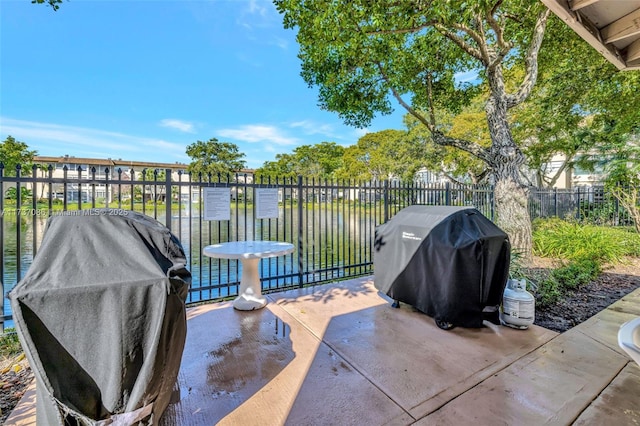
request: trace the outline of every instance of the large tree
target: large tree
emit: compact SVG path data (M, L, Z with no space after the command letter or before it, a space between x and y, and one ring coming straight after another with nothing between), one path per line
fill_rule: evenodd
M537 60L549 13L541 2L526 0L478 0L471 2L464 0L393 0L336 2L329 0L273 0L282 15L285 28L298 28L299 56L302 62L302 76L309 85L319 87L319 101L322 108L337 112L347 124L363 127L368 125L376 113L386 114L392 112L392 98L429 130L432 140L438 144L462 149L486 163L495 183L496 219L498 223L510 236L513 246L529 255L531 250L531 224L527 209L528 193L520 169L526 159L513 138L508 119L508 111L522 103L529 95L536 82L538 70ZM457 112L482 90L487 90L487 99L484 107L491 141L489 148L465 139L447 136L438 125L435 112L439 107ZM461 84L459 77L462 72L478 73L479 84ZM517 83L506 78L518 76L504 71L518 66L525 70Z
M341 167L344 152L344 148L334 142L325 142L313 145L304 145L296 147L292 154L277 154L275 161L266 161L262 167L256 170L256 175L265 177L269 176L274 177L289 177L302 176L306 178L325 179L330 179L335 177L335 171Z
M640 124L640 97L636 96L640 88L640 72L620 72L565 24L558 19L550 19L546 31L546 40L538 60L540 70L537 84L526 102L512 111L511 118L514 137L519 141L528 161L529 167L537 173L535 183L539 186L553 187L562 173L569 170L576 164L588 169L589 157L586 153L599 151L601 146L607 150L618 141L626 141ZM553 170L548 169L554 156Z
M457 183L476 184L485 182L488 178L489 170L487 164L469 153L450 146L440 145L433 142L429 130L411 114L405 114L404 122L408 130L407 139L416 145L423 147L423 155L420 159L421 165L432 172L436 172L446 177L451 181ZM457 114L443 111L437 115L440 130L447 136L457 139L463 139L471 141L485 147L489 147L491 143L485 114L483 108L486 97L479 95Z
M237 145L227 142L220 142L215 138L211 138L208 142L198 141L187 146L186 153L192 160L187 169L190 174L196 178L200 173L205 180L210 174L212 179L217 179L217 175L220 174L223 181L226 177L226 175L241 171L245 167L244 154L239 152Z
M16 166L21 165L21 176L27 176L31 174L33 163L33 158L38 153L34 150L30 150L28 146L25 142L18 141L10 135L0 144L0 163L4 165L4 170L3 174L6 176L16 176Z
M376 180L384 180L394 178L399 178L405 180L412 180L417 170L423 165L425 143L415 143L407 137L407 132L396 130L385 130L380 132L368 133L359 139L356 145L351 146L346 149L344 154L343 165L337 172L338 177L347 179Z

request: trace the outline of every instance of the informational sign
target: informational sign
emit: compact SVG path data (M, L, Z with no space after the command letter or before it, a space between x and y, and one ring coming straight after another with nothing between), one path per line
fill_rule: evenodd
M230 220L231 212L231 208L230 204L231 200L231 193L230 188L204 187L203 189L204 201L204 214L203 216L204 220Z
M256 195L255 214L257 219L276 218L279 216L278 207L278 188L256 188Z

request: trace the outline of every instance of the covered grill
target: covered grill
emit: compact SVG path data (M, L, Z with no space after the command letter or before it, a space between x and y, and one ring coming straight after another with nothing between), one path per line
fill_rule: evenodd
M474 208L463 207L414 205L401 210L386 223L377 227L375 240L374 259L375 287L397 301L405 302L434 318L440 328L450 328L454 326L481 327L485 318L498 323L498 309L509 273L510 246L508 236L500 229Z
M41 246L26 275L10 293L11 304L18 333L37 381L37 423L44 425L67 424L131 424L155 424L168 405L179 369L186 336L185 301L191 276L185 267L186 258L180 242L161 223L139 213L110 209L92 209L79 212L67 212L76 216L53 216L48 221Z

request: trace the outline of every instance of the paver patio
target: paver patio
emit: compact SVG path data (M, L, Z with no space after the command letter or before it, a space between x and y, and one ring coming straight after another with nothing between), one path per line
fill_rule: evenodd
M162 419L161 425L310 425L463 424L467 423L520 425L557 424L640 424L640 368L617 346L617 330L622 323L640 314L640 289L575 328L561 334L535 326L523 331L490 324L481 329L440 330L431 318L405 305L400 309L390 308L389 300L373 287L373 277L359 279L267 295L270 303L262 310L244 312L234 310L230 302L204 305L188 310L188 335L178 380L179 392ZM32 388L5 424L35 425L35 396Z

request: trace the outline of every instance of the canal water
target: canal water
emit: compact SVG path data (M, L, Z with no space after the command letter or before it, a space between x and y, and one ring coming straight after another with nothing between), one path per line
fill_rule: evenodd
M371 261L371 241L373 240L374 226L369 215L317 208L304 213L302 235L303 253L299 253L298 244L299 229L296 211L281 207L279 217L272 219L254 219L251 209L233 208L230 221L205 221L195 209L185 209L171 218L171 229L181 242L187 258L187 268L193 273L187 304L237 295L238 279L241 272L240 261L213 259L202 255L202 248L208 245L228 241L251 239L287 241L297 246L295 252L289 255L261 260L260 265L264 291L300 284L299 263L302 263L303 283L329 280L345 276L345 268L366 268L363 264ZM40 246L47 219L46 215L26 216L4 215L3 220L2 257L4 296L3 310L5 315L12 315L6 295L26 273L33 260L33 254ZM165 224L164 211L147 210L145 213ZM6 322L5 327L12 326L11 322Z

